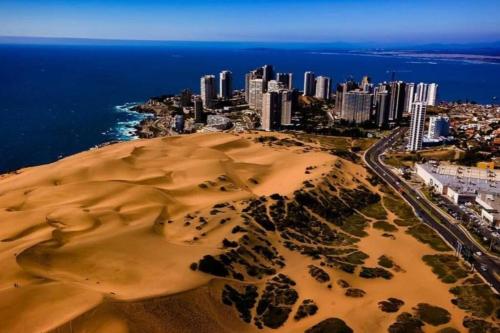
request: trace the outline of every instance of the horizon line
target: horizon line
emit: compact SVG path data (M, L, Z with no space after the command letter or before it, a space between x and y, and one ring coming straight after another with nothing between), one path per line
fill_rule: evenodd
M251 43L261 44L308 45L342 45L378 47L375 45L380 45L380 47L397 46L450 46L478 46L480 45L492 47L492 46L500 48L500 39L497 39L489 41L469 42L408 42L394 41L390 42L374 41L321 41L294 41L272 40L201 40L176 39L138 39L94 37L68 37L46 36L28 36L6 35L0 35L0 43L10 40L50 40L71 41L92 42L90 41L107 42L158 43L214 43L229 44L234 43L238 44Z

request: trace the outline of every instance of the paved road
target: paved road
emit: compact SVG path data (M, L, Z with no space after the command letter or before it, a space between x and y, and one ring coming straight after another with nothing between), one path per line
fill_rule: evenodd
M452 223L436 208L419 195L414 189L409 186L380 161L380 156L406 132L406 128L400 128L395 130L387 137L380 140L367 151L364 156L365 161L369 168L398 192L414 209L423 222L431 227L436 231L450 244L456 248L458 243L460 243L468 247L475 253L481 251L475 243L467 237L462 230ZM499 273L500 269L500 263L495 258L484 253L480 256L473 256L472 263L477 271L492 287L498 293L500 290L500 283L494 273ZM486 266L486 271L480 268Z

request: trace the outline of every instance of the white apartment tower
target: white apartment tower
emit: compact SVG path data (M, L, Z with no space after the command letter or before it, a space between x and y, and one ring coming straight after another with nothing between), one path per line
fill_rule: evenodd
M315 97L322 100L329 100L330 98L331 86L331 79L328 77L323 76L319 76L316 78L316 82Z
M200 92L203 105L204 108L211 108L213 104L213 100L216 98L216 93L215 76L213 75L206 75L200 78Z
M438 85L435 83L429 83L431 84L423 83L422 82L417 85L415 90L414 101L417 102L424 102L428 105L433 106L436 104L437 96Z
M265 89L265 83L263 79L254 79L249 81L249 106L250 108L258 111L262 110L262 106L263 96Z
M425 102L414 102L412 106L411 118L410 125L410 134L409 151L419 151L422 147L422 143L424 131L425 118L426 114L426 108L427 106Z
M232 74L229 70L225 70L219 73L219 97L225 100L232 98Z

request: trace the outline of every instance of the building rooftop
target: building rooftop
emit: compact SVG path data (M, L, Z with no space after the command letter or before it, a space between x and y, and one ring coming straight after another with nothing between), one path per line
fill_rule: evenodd
M490 194L495 194L500 195L500 170L492 170L473 167L468 167L452 165L444 165L420 164L425 170L431 174L444 185L448 186L457 192L464 193L478 193L482 192Z

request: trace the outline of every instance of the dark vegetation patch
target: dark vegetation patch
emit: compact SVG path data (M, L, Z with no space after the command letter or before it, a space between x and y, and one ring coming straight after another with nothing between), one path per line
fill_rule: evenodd
M416 218L412 209L408 204L401 199L392 195L384 195L383 200L384 206L389 210L398 216L406 225L410 225L418 222L418 219Z
M393 274L385 269L380 267L370 268L372 267L365 267L363 266L360 273L359 274L360 277L369 279L376 278L382 278L388 280L392 278Z
M438 235L434 230L427 226L422 223L418 223L410 227L406 232L421 242L427 244L432 248L437 251L450 251L449 247Z
M367 293L364 290L356 288L347 288L345 292L345 296L350 297L356 298L365 297L363 296Z
M409 313L404 312L397 316L396 322L390 325L388 329L388 333L421 333L423 332L422 328L424 324L420 319L416 318Z
M387 219L387 213L380 201L379 202L372 204L361 209L360 212L365 215L372 218L382 220Z
M383 255L378 258L378 265L379 265L386 268L390 268L394 267L394 263L392 259L385 255Z
M242 320L250 324L252 318L251 309L255 306L257 297L258 297L257 287L252 285L245 286L244 292L240 292L234 288L229 285L225 285L222 294L222 302L229 306L235 306L235 307L239 313Z
M500 331L500 327L497 325L487 321L481 319L470 317L465 317L463 321L463 326L469 330L469 333L499 333Z
M400 308L404 305L404 301L400 300L401 299L393 298L391 297L384 301L382 301L378 302L378 306L380 310L384 312L393 313L398 312Z
M415 220L404 220L397 218L392 222L398 226L402 227L406 227L411 226L417 223L419 223L419 221Z
M340 280L337 280L337 283L340 287L345 289L346 288L350 287L350 284L346 281L342 279L338 279Z
M283 325L288 318L293 306L296 302L298 298L298 294L293 287L296 283L284 274L278 274L266 283L265 289L257 305L255 320L255 325L261 329L263 325L275 329Z
M224 263L218 260L212 256L210 255L206 255L199 261L198 265L198 269L203 272L217 276L224 277L228 276L230 274L229 273L224 264Z
M357 237L365 237L369 235L364 230L367 226L368 224L366 219L362 216L358 214L353 214L344 221L340 227L343 231Z
M376 229L382 230L386 232L395 232L399 229L397 227L390 223L386 221L377 221L373 223L373 227Z
M309 270L309 274L317 281L321 283L324 283L330 281L330 277L328 273L319 267L312 265L310 265L308 266Z
M488 285L484 284L477 284L473 285L464 285L451 288L450 291L455 297L452 301L453 304L477 317L485 318L490 316L498 311L500 306L499 296L492 291Z
M436 333L460 333L460 331L454 328L450 327L447 327L443 328L437 331Z
M314 315L318 311L318 307L312 299L305 299L300 305L295 315L294 314L294 319L297 321L302 319L306 317Z
M329 318L324 320L313 326L305 331L305 333L352 333L353 331L344 321L338 318Z
M467 277L468 273L466 269L463 265L458 258L453 255L443 254L436 255L426 255L422 257L423 261L432 268L433 273L437 275L439 279L446 283L455 283L459 279Z
M420 319L424 322L434 326L442 325L448 323L451 319L451 315L446 309L428 304L424 303L420 303L414 308L415 312L415 316Z

